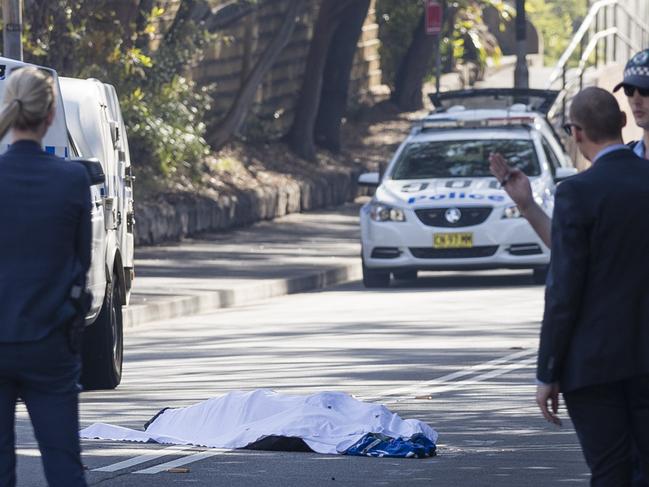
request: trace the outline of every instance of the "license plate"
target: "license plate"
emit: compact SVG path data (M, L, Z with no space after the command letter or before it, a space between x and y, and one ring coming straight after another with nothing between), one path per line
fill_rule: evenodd
M473 247L473 233L438 233L433 235L433 248L469 248Z

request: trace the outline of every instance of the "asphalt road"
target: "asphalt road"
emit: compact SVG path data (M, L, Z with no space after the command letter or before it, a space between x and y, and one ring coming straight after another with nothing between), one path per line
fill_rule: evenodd
M138 429L161 408L184 406L237 389L271 388L281 392L304 394L327 390L345 391L363 399L381 402L404 417L425 420L439 432L439 454L436 458L420 460L380 459L283 452L228 451L84 440L82 446L89 484L106 486L179 485L222 486L328 486L341 485L540 486L587 483L588 477L575 434L563 409L564 427L558 430L544 422L534 403L534 365L543 297L542 287L532 285L529 272L464 273L427 274L413 284L401 284L387 290L367 292L358 281L322 291L277 298L251 305L152 324L127 337L123 383L116 391L83 393L81 417L82 427L99 421ZM19 449L19 486L45 486L36 447L23 408L17 421ZM184 473L167 473L174 464L189 469Z

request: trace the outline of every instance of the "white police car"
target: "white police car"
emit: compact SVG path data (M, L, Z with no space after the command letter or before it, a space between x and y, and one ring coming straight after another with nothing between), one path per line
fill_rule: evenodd
M391 273L396 279L415 279L419 270L465 270L507 268L531 268L536 282L544 280L550 255L548 250L489 171L488 155L498 152L529 176L536 199L549 215L552 211L555 188L557 181L575 174L576 170L544 115L556 98L556 92L535 90L490 89L449 92L433 97L437 110L417 123L397 151L381 177L378 172L360 175L359 184L377 187L374 197L360 210L363 280L365 287L388 287Z

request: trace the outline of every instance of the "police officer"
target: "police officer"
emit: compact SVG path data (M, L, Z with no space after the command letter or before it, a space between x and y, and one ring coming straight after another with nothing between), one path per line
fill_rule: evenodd
M75 336L70 333L84 316L73 295L85 287L85 277L90 265L91 232L89 178L83 166L46 153L40 144L53 121L56 107L54 83L50 73L33 67L24 67L14 71L7 79L0 117L0 139L9 131L12 143L0 159L0 314L0 487L15 486L15 439L14 426L16 401L21 398L27 407L41 454L48 485L70 487L85 486L78 433L78 405L80 358Z
M622 87L625 94L637 125L643 129L643 136L641 140L629 143L629 145L639 157L649 159L649 151L646 150L649 145L649 48L636 54L627 62L624 72L623 81L616 86L613 91L617 91Z

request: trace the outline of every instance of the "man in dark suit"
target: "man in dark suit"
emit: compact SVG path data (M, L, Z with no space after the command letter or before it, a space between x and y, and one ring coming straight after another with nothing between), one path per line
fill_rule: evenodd
M624 79L615 87L613 91L623 88L636 123L643 131L643 139L626 144L641 158L648 159L649 153L645 150L649 142L649 48L635 54L628 62L624 70ZM522 172L509 167L501 155L495 154L490 157L492 173L502 182L503 187L512 199L517 204L522 215L527 219L546 245L551 246L551 221L539 205L534 200L529 180ZM645 487L649 486L636 455L636 461L633 485L637 487Z
M83 310L75 303L74 292L83 289L90 262L91 233L89 179L83 166L46 153L41 146L43 138L54 118L54 86L50 76L35 68L23 68L12 73L6 84L0 122L0 139L10 129L13 144L0 158L0 337L0 487L15 486L14 418L17 399L21 398L27 407L42 456L46 478L49 486L84 487L85 482L78 435L78 405L80 357L71 325L83 319Z
M646 478L649 471L649 316L649 218L649 166L622 143L621 129L627 120L612 95L598 88L586 88L574 98L570 112L571 122L565 125L584 156L594 163L590 169L562 183L557 189L551 232L549 219L539 214L537 205L533 205L528 181L515 171L507 169L501 157L492 157L492 169L538 232L551 240L552 258L546 291L546 302L537 367L537 401L546 420L558 424L558 393L562 392L592 475L591 484L597 486L631 486L634 451Z

